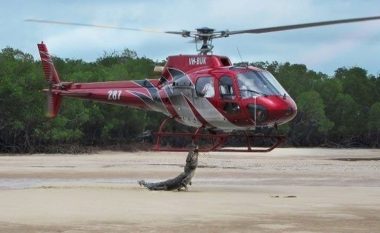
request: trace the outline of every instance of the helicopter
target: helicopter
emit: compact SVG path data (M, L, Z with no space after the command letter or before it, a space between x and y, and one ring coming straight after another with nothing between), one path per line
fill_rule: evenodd
M184 30L180 31L156 31L123 27L67 22L37 19L26 19L30 22L80 26L172 34L193 39L199 46L195 55L178 55L168 56L164 66L155 66L154 71L159 73L160 77L155 79L97 82L85 83L67 82L61 81L45 43L39 43L38 48L45 77L49 85L49 89L44 89L48 97L48 116L52 118L56 117L60 108L62 97L70 97L135 108L143 110L160 112L166 116L159 126L153 149L160 151L187 151L187 147L166 147L162 145L162 139L166 137L174 137L181 138L190 137L193 143L199 142L203 137L210 141L199 151L269 152L285 141L285 135L256 133L257 129L266 128L275 128L290 121L297 115L297 105L293 99L270 72L253 66L235 66L228 57L213 54L213 40L246 33L254 34L265 33L339 24L378 20L380 16L373 17L354 18L289 25L242 30L217 30L206 27L199 28L193 31ZM165 131L165 127L169 121L174 121L193 128L193 132L173 132ZM246 148L233 148L225 146L230 137L245 138ZM273 143L265 148L254 147L257 139L268 139Z

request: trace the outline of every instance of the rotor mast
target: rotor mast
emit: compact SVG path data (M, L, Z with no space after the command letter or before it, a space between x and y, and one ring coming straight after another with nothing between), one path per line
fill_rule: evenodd
M207 55L208 53L212 53L212 49L215 47L212 45L212 41L214 34L214 29L208 28L209 27L205 27L201 28L198 28L197 30L197 34L194 35L195 41L196 42L200 40L202 43L201 48L200 46L199 50L197 46L197 51L202 55Z
M194 42L198 45L198 42L201 42L201 45L199 49L197 45L196 47L197 52L198 51L200 55L206 55L210 53L212 53L212 51L214 47L212 43L212 40L216 38L228 37L229 36L228 31L214 31L216 30L211 28L205 27L200 28L196 29L196 32L184 31L180 34L184 37L190 37L194 38Z

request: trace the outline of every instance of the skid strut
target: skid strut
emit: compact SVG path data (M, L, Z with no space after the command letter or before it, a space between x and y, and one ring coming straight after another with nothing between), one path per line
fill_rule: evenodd
M198 128L193 132L165 132L164 129L165 126L169 120L174 120L171 118L165 118L161 123L158 132L154 133L156 137L156 141L154 147L153 145L153 150L160 151L174 151L176 152L187 151L190 149L187 147L165 147L161 145L162 139L166 137L179 138L186 138L191 139L192 144L196 144L201 146L199 151L204 152L214 151L237 152L268 152L272 150L277 147L285 141L286 137L282 135L263 135L253 134L248 132L244 132L244 134L234 133L211 133L207 131L204 134L204 126ZM229 147L223 147L229 139L234 138L246 138L246 147L241 148ZM255 147L253 146L256 139L267 140L275 141L270 146L266 147ZM201 140L203 139L209 142L205 145L202 145Z

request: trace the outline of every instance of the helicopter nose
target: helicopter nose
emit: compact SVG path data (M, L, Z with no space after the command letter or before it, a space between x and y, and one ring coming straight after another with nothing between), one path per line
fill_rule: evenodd
M294 101L289 97L284 98L276 96L271 96L267 97L263 97L255 103L251 103L247 105L248 109L252 119L254 119L257 124L283 124L292 120L296 116L297 112L297 107Z
M289 105L287 109L284 112L285 117L289 118L288 122L289 121L292 120L296 115L297 114L297 110L296 106L293 106Z
M280 98L280 100L278 100L278 104L277 108L274 108L273 111L273 120L277 121L278 124L282 124L291 121L296 116L297 112L297 107L294 101L289 97L285 97L287 98Z
M280 98L277 100L278 104L273 110L272 119L274 121L276 121L276 123L281 124L291 121L296 116L297 112L297 107L294 101L289 97L285 97L287 98Z

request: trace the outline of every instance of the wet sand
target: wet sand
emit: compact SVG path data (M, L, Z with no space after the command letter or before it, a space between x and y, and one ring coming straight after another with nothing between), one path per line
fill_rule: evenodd
M0 156L0 232L379 232L380 226L380 150L306 149L294 149L286 148L263 154L227 153L201 153L198 169L188 192L152 192L139 187L136 181L140 179L154 181L174 177L182 171L187 153L149 152L126 153L122 152L104 152L86 155L48 155Z

